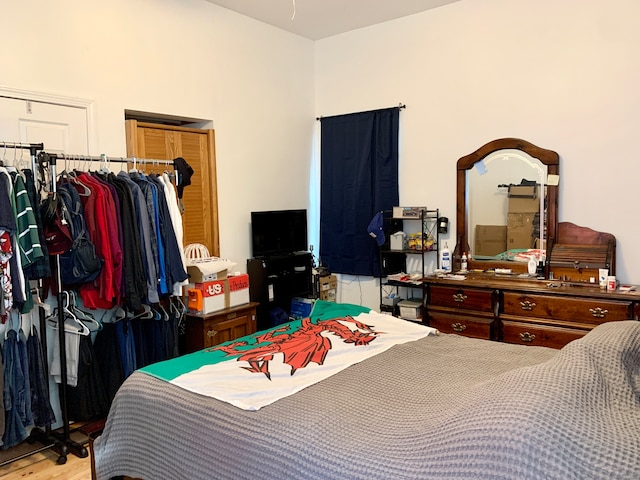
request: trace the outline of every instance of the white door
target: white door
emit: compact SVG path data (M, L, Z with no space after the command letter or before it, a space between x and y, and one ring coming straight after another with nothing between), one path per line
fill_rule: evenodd
M3 148L2 143L42 143L46 152L85 155L89 155L89 110L83 106L64 105L29 99L20 99L3 96L0 91L0 158L5 164L17 166L21 159L29 158L29 151ZM49 375L50 401L56 417L56 422L51 426L55 429L62 426L62 416L57 385ZM53 346L58 335L58 331L48 327L46 333L46 340L49 366L52 365L54 354ZM49 295L46 302L52 309L55 305L55 297ZM72 167L59 164L58 171Z
M14 153L5 153L1 150L3 142L26 143L43 143L46 151L50 153L62 153L84 155L89 154L87 108L55 104L39 101L12 98L0 96L0 155L10 156Z

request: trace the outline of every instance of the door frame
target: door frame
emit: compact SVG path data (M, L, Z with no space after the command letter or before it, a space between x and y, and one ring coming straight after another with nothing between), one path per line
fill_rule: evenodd
M95 108L93 100L77 97L66 96L52 93L35 91L14 88L0 85L0 97L4 97L13 99L58 105L67 107L83 109L85 112L87 128L87 142L89 155L97 155L98 145L95 124Z

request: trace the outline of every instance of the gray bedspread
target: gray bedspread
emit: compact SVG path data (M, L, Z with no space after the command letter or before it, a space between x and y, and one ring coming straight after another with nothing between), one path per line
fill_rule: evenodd
M640 479L640 321L606 322L580 340L571 343L560 351L470 339L453 335L432 336L396 347L258 411L245 411L219 401L194 394L142 373L134 373L123 385L115 399L103 433L94 444L97 477L102 480L121 474L151 480L211 479L248 480L277 479L367 480L412 479Z

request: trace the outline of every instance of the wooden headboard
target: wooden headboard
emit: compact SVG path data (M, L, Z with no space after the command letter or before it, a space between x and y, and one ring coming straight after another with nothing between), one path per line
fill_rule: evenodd
M613 234L596 231L590 228L576 225L570 222L559 222L558 227L558 236L551 252L550 260L552 269L559 273L570 274L573 280L588 281L597 271L597 267L608 267L610 275L615 275L616 239ZM569 267L564 269L558 267Z

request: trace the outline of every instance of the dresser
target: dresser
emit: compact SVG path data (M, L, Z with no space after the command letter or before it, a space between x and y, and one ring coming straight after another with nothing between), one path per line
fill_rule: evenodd
M189 353L206 348L256 332L256 314L257 302L251 302L239 306L228 308L207 314L187 313L185 320L186 324L185 341L185 353Z
M576 285L557 281L537 280L489 273L469 274L464 280L433 276L425 277L425 322L444 333L455 333L471 337L504 342L560 348L573 340L584 336L587 332L603 322L635 319L640 319L640 292L608 292L590 284Z

